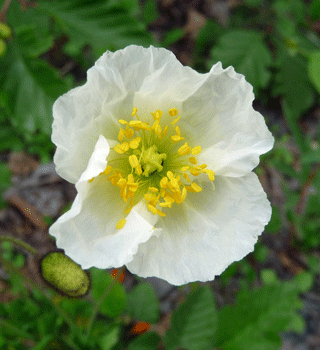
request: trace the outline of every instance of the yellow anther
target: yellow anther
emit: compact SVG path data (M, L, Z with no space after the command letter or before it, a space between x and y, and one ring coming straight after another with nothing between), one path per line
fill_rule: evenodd
M190 192L201 192L202 190L202 188L200 186L193 182L191 185L192 186L185 186L186 189Z
M129 157L129 162L132 168L135 168L139 166L140 165L138 159L136 155L132 155L130 156Z
M174 125L180 120L181 116L177 117L179 118L174 119L171 123L171 125Z
M168 131L168 125L166 125L163 130L163 135L166 136Z
M141 141L141 137L137 137L133 139L129 142L129 147L132 149L136 149L138 148Z
M155 129L155 133L157 134L159 138L162 138L162 133L161 135L162 130L161 126L158 124Z
M183 166L181 169L182 172L184 172L188 170L189 168L189 166Z
M159 206L164 207L166 207L171 208L172 206L172 202L163 202L159 203Z
M147 205L148 210L152 212L153 214L157 214L158 212L157 208L156 208L150 204Z
M157 198L156 197L153 193L146 193L145 195L144 193L144 198L148 201L153 201Z
M174 178L174 176L172 172L170 171L167 172L167 177L172 181Z
M197 184L193 182L191 185L192 189L196 192L201 192L202 190L202 188Z
M200 153L201 151L201 146L197 146L193 148L192 151L192 155L196 155Z
M125 152L129 150L129 143L127 142L123 142L120 146L121 149Z
M201 174L202 173L202 169L198 167L192 167L194 168L190 168L190 173L195 176L197 176Z
M92 181L96 178L94 177L88 180L89 183L94 182Z
M168 179L167 177L163 177L160 181L160 187L164 189L167 188L168 184Z
M186 155L190 153L191 151L191 147L188 146L186 142L183 146L178 149L179 156L180 155Z
M149 187L148 190L152 192L157 192L160 190L158 188L154 187Z
M126 222L126 220L125 219L121 219L121 221L120 219L116 225L116 228L119 229L123 228Z
M131 174L129 174L128 177L128 185L134 185L135 184L133 175Z
M186 197L187 193L187 191L185 187L184 186L182 192L181 197L182 201L184 201Z
M106 175L109 175L111 173L112 169L112 168L109 164L104 171L105 176Z
M136 112L137 114L137 109L138 108L134 107L132 113L132 117L135 116Z
M190 178L189 177L185 172L183 175L185 179L189 182L191 182Z
M123 125L128 124L128 122L122 119L121 120L120 118L119 123Z
M137 175L141 175L142 173L142 168L140 164L135 168L135 172Z
M120 142L122 142L125 134L123 129L121 127L118 134L118 138Z
M131 139L134 133L134 130L129 128L129 124L127 124L126 129L124 132L125 136L129 138L130 139Z
M164 217L167 215L158 209L157 210L157 214L160 216Z
M195 165L196 163L197 165L197 159L194 157L189 157L189 162Z
M172 116L176 116L178 114L178 110L175 108L173 108L169 110L169 115Z
M158 110L154 113L152 113L154 120L158 120L159 121L162 115L162 111L160 110Z
M120 188L124 188L127 184L127 180L123 178L120 178L117 183L117 184Z
M207 174L211 182L212 181L215 179L215 174L212 170L208 169L204 169L203 172Z
M180 127L179 129L178 125L176 128L175 126L175 130L177 133L177 135L175 135L171 136L171 137L173 141L173 142L177 142L184 139L185 138L181 137Z
M205 169L207 166L207 164L202 164L198 166L202 169Z
M126 152L122 149L120 144L117 144L114 148L114 149L117 153L122 154Z

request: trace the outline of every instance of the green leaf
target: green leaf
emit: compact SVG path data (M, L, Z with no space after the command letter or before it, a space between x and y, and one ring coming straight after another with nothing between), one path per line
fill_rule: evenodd
M150 24L151 23L159 17L159 14L157 8L157 4L155 0L147 0L144 5L143 8L143 18L146 24Z
M304 3L300 0L277 0L273 3L272 7L278 17L283 20L290 20L291 22L295 22L303 24L305 23L305 19L306 7Z
M19 52L16 52L16 57L9 69L6 82L4 84L4 88L8 91L9 97L9 108L14 119L12 123L21 129L25 129L34 133L37 129L49 135L51 134L52 114L52 106L55 99L68 90L68 84L59 77L57 71L52 68L44 61L37 59L21 56Z
M132 290L128 296L128 301L127 310L131 317L139 321L143 321L151 323L155 323L158 321L160 313L160 308L158 299L156 295L152 286L148 283L140 283Z
M308 73L310 81L313 83L319 94L320 92L320 51L316 51L309 56L308 69Z
M181 28L174 28L165 34L165 36L162 42L162 46L165 47L167 47L172 44L176 42L182 38L185 34L185 31Z
M112 288L111 285L113 282L109 274L107 274L105 270L101 270L94 268L90 269L92 280L92 295L96 302L98 302L105 292L106 290L108 291L101 304L100 312L105 315L111 317L116 317L120 315L124 310L126 306L126 294L123 285L116 283Z
M313 285L314 281L314 277L313 277L312 273L308 272L303 272L295 276L294 281L294 282L299 290L299 291L303 293L309 291Z
M211 64L221 61L224 68L228 66L233 66L236 72L243 74L248 82L253 85L255 92L262 88L266 87L270 79L270 73L267 68L272 62L272 58L269 49L265 44L261 33L251 30L235 30L222 35L220 38L217 45L212 49L211 54L212 59Z
M316 21L320 19L320 0L313 0L310 4L308 9L309 13L310 17L311 15L312 20Z
M101 350L111 350L117 343L119 339L120 329L119 325L114 327L110 329L108 333L104 335L99 339L99 343Z
M185 348L189 350L195 350L212 349L212 343L215 332L216 316L216 311L211 290L207 285L203 287L200 287L188 296L186 302L182 304L174 311L171 322L171 327L166 334L165 339L166 349L171 350L179 348Z
M245 2L248 6L252 7L256 7L261 6L261 0L245 0Z
M37 29L35 25L29 25L27 26L19 26L16 32L17 39L19 43L20 48L23 54L27 57L37 57L47 51L52 47L53 43L53 36L48 36L42 37Z
M314 95L313 88L308 78L307 61L298 55L293 57L288 55L284 50L285 49L279 47L278 53L277 64L278 71L276 75L276 83L273 90L276 95L282 95L284 99L284 106L290 114L295 119L299 118L303 112L310 108L314 100Z
M128 349L129 350L152 350L157 349L157 347L161 339L158 334L157 334L153 332L149 332L141 335L136 338L129 344Z
M0 180L0 193L2 193L2 194L10 187L11 183L11 172L8 167L5 163L0 162L0 175L1 173ZM0 196L0 208L4 207L6 204L6 203L3 198L3 196Z
M278 350L281 345L281 340L280 333L286 330L298 316L297 310L302 306L299 296L300 289L294 281L289 282L277 282L249 292L238 293L236 300L233 306L226 306L218 313L218 324L215 339L215 346L224 350L244 350L253 349Z
M137 1L131 2L99 0L94 1L80 0L75 0L71 2L68 0L61 0L57 1L39 1L37 9L44 11L51 16L61 27L64 32L73 40L83 45L90 44L98 54L102 54L107 48L112 49L117 49L130 44L135 44L148 45L152 43L151 35L146 32L143 24L137 20L131 9Z

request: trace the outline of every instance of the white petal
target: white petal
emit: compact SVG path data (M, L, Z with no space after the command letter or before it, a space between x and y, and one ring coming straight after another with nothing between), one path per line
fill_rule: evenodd
M116 229L117 222L122 219L126 204L121 198L119 188L114 186L107 180L105 174L99 175L105 168L107 163L105 159L109 151L109 145L104 137L100 136L88 164L88 168L84 171L76 185L78 192L77 196L70 210L59 218L50 228L50 234L56 237L56 243L58 247L64 249L66 254L85 269L95 266L99 268L119 267L131 261L138 248L139 244L148 240L155 233L154 225L156 219L147 216L144 203L140 203L134 207L126 218L126 223L122 229ZM92 183L87 181L97 175Z
M180 79L183 68L192 75L198 74L188 67L183 67L171 52L165 49L152 47L146 49L142 47L132 45L115 53L107 52L97 60L95 66L88 70L86 85L73 89L59 98L53 106L53 114L54 118L52 140L58 146L54 158L57 172L64 178L71 182L75 183L85 169L99 135L102 134L108 139L116 141L119 129L118 119L128 119L132 113L134 95L138 92L143 93L147 91L151 82L158 93L161 81L161 90L166 90L169 82L168 80L179 66L180 72L176 79ZM158 105L156 109L162 109Z
M167 216L157 223L162 226L163 230L159 236L152 236L146 243L140 244L138 252L127 266L130 271L143 277L155 276L166 280L172 284L179 285L198 280L202 281L213 280L215 276L220 274L233 262L241 259L253 250L255 244L264 227L271 218L271 207L257 177L254 173L250 173L245 176L236 178L217 177L215 181L216 191L208 183L206 188L200 193L188 193L187 199L182 205L176 205L167 211Z

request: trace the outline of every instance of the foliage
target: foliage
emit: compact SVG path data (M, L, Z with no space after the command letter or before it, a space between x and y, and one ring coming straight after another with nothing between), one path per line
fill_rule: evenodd
M0 242L0 265L7 273L1 273L1 285L5 286L0 295L4 301L0 305L0 349L49 349L153 350L158 348L171 349L219 349L223 350L280 349L282 332L302 332L305 325L299 311L302 305L301 294L311 289L315 276L319 273L320 219L320 175L320 145L319 118L312 123L312 132L306 131L306 119L318 108L320 87L320 42L318 25L320 18L320 0L305 1L299 0L244 0L236 4L230 13L229 20L222 24L215 18L208 18L188 49L193 48L190 56L196 69L204 73L220 60L224 68L231 65L252 84L259 108L266 111L266 118L277 140L273 151L262 157L262 165L256 172L264 179L270 179L277 173L279 185L274 190L283 193L286 203L272 202L272 218L266 228L267 236L278 240L284 234L290 236L289 249L299 253L310 272L298 274L289 281L281 281L269 265L272 248L259 241L249 258L232 264L212 285L215 290L218 285L223 294L237 282L237 292L233 291L232 302L218 300L210 284L197 284L176 290L180 300L168 323L168 315L161 312L159 299L152 286L146 281L141 281L130 290L104 270L90 269L90 292L80 299L66 297L46 285L38 286L24 276L29 258L10 242ZM34 155L43 163L52 161L54 147L51 141L52 107L54 100L71 88L83 83L85 72L104 51L121 49L129 44L152 45L174 48L189 39L190 33L183 27L173 25L155 36L150 33L150 27L164 18L163 9L156 0L73 0L12 1L4 16L0 17L0 169L0 192L4 193L11 184L11 173L6 163L9 152L24 150ZM146 327L139 333L132 331L137 324ZM0 208L7 203L0 197ZM6 1L0 0L2 9ZM272 197L280 194L269 192Z

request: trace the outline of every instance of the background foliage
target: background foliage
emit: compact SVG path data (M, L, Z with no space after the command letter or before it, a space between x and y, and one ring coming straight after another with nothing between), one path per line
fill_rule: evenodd
M142 279L135 280L134 285L125 284L123 273L90 269L91 287L87 295L79 299L71 298L43 284L38 284L28 276L33 249L9 238L1 231L6 226L0 221L0 258L1 272L0 349L65 349L140 350L169 349L205 350L214 349L233 350L280 349L284 333L305 334L305 321L301 309L307 292L319 295L320 197L319 101L320 85L320 0L305 1L299 0L240 0L226 6L227 18L217 11L217 1L95 0L58 0L52 1L0 0L0 179L0 189L3 194L13 183L7 157L14 152L24 151L41 164L52 162L54 147L51 141L52 105L57 97L85 81L85 73L103 52L116 50L131 44L162 46L173 50L181 61L204 73L219 60L224 68L231 65L253 85L256 98L254 107L264 115L276 139L275 148L262 158L257 172L272 202L273 212L272 218L254 252L241 262L233 263L215 282L197 283L178 288L173 310L164 311L161 301L150 283ZM0 204L3 214L10 206L1 195ZM56 217L49 216L42 219L50 224Z

